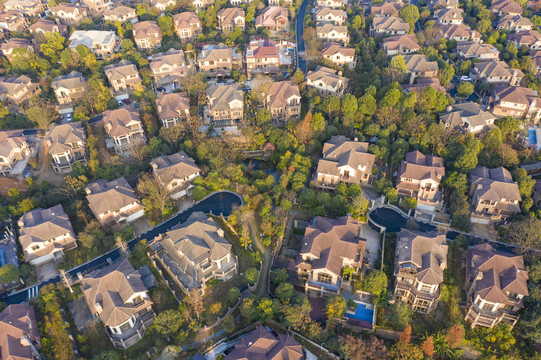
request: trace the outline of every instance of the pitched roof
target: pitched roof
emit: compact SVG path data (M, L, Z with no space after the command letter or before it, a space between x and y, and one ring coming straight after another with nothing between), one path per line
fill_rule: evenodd
M397 182L397 187L399 187L402 182L401 178L418 180L431 179L439 183L445 174L445 170L442 158L431 155L425 155L418 151L413 151L406 154L406 160L401 162L398 169Z
M537 107L539 103L539 97L537 96L537 92L529 88L512 86L496 85L492 91L491 89L491 94L490 98L492 103L496 105L500 104L502 102L506 102L524 105L526 106Z
M255 22L255 27L262 26L275 26L277 21L281 18L287 21L288 19L288 11L286 8L279 6L269 6L262 11L261 14L256 17Z
M321 51L321 52L323 56L332 56L336 54L341 54L342 56L349 57L349 56L354 57L355 55L355 49L346 47L342 45L336 43L330 42L325 42Z
M511 174L508 170L502 167L491 169L483 166L479 166L470 172L470 179L472 188L476 188L480 199L500 202L504 199L508 202L518 201L522 200L517 183L513 181ZM514 206L516 212L520 211L520 207L517 205Z
M300 98L300 94L299 89L292 81L282 81L273 83L267 93L267 104L269 108L282 107L286 105L288 99L295 97Z
M370 14L373 15L380 15L389 16L394 14L398 14L398 13L401 9L403 7L401 3L391 2L382 2L384 3L377 4L373 4L370 9Z
M140 21L133 25L133 35L135 40L143 39L147 39L151 37L157 36L157 38L162 39L162 34L161 29L155 21Z
M234 346L233 350L226 356L224 360L300 360L304 359L304 351L302 345L298 343L295 339L288 335L280 335L276 336L260 324L253 332L239 340Z
M462 38L481 39L481 35L477 30L472 30L467 26L463 24L453 24L441 26L440 28L446 38Z
M107 212L115 212L133 203L139 203L139 199L133 189L128 183L124 177L121 177L108 183L104 178L90 184L86 188L87 198L90 207L96 217Z
M80 122L75 123L61 124L51 124L48 129L46 136L49 144L49 153L53 154L59 154L68 152L73 148L69 144L80 142L85 143L86 136L84 131Z
M406 34L402 35L391 36L383 39L383 45L389 50L393 50L402 48L407 49L411 51L415 51L420 50L420 46L418 42L417 38L415 34Z
M87 81L82 75L82 74L76 71L73 71L66 75L55 77L51 85L55 90L61 87L65 88L69 90L75 89L87 86Z
M156 99L156 108L158 115L161 119L171 119L179 117L186 116L190 108L189 99L185 93L171 93L167 94L163 93L159 93Z
M184 53L182 50L177 50L172 48L163 53L158 53L152 56L150 60L150 69L153 70L160 68L164 65L168 65L173 68L182 67L186 67L186 63Z
M30 32L34 32L40 30L44 32L57 32L63 34L67 32L68 28L66 25L64 25L58 24L53 21L41 19L39 19L39 20L27 28Z
M138 71L136 66L128 60L124 59L116 64L111 64L105 67L104 68L105 73L111 84L115 80L124 79L130 75L137 75L137 80L140 80Z
M525 75L518 69L513 69L508 66L504 61L480 61L482 62L475 63L474 67L477 71L481 77L512 77L515 72L519 78Z
M325 34L323 35L328 34L334 31L335 32L341 34L347 34L348 32L347 26L337 25L332 24L328 23L325 23L320 25L316 26L316 30L318 35Z
M378 32L386 32L397 31L408 32L410 28L408 23L406 23L400 18L393 16L387 17L379 17L373 19L372 27Z
M0 314L0 359L4 360L30 360L34 359L31 347L20 340L25 336L31 341L39 340L38 328L33 307L26 303L7 306Z
M328 86L335 88L341 84L345 87L349 80L346 78L336 74L336 70L325 67L318 66L315 71L309 71L305 78L313 83L320 81L324 83Z
M121 5L116 7L112 9L107 9L103 11L104 18L105 17L111 17L122 18L131 15L136 17L136 10L132 8L125 6ZM135 24L134 27L135 29Z
M245 18L245 12L243 9L236 7L232 7L234 8L224 8L219 11L218 10L217 16L219 20L221 25L227 25L229 24L234 26L235 24L235 19L239 17Z
M534 30L525 30L518 32L508 35L507 39L510 41L516 42L520 46L530 46L541 41L541 35L538 31Z
M442 9L436 10L434 13L434 17L440 21L441 22L445 22L459 20L463 21L463 10L460 8L444 8Z
M462 53L466 56L472 56L479 57L483 55L498 55L499 51L491 44L482 44L474 42L466 42L457 45L457 50Z
M531 19L526 18L521 15L517 15L509 14L501 18L499 22L498 23L498 28L509 29L519 26L524 27L532 27L533 29L534 24L529 20Z
M438 66L437 62L433 61L429 61L425 55L419 54L411 54L409 55L403 55L405 62L406 70L409 72L438 72Z
M217 44L215 45L205 45L202 50L198 56L198 62L207 61L218 61L222 59L232 59L233 55L233 50L228 46L224 44Z
M517 3L511 0L492 0L491 9L493 12L497 12L511 14L521 14L522 12L522 7Z
M169 155L163 155L153 159L150 162L153 172L162 184L168 184L175 179L184 179L201 171L199 167L196 165L194 160L187 155L183 150L177 153Z
M5 157L5 158L9 157L12 152L20 148L26 144L26 139L23 135L21 130L2 130L0 133L0 156Z
M213 111L230 110L230 102L237 100L243 102L244 98L244 94L242 90L240 90L239 85L233 84L235 85L213 85L207 88L207 95L210 101L209 111Z
M488 128L493 128L488 123L496 118L495 116L488 112L483 110L483 109L479 104L471 102L463 103L451 105L446 113L440 115L440 121L452 127L459 126L457 127L463 126L466 121L470 123L472 127L485 126Z
M199 28L201 27L201 23L199 17L193 12L180 12L182 13L175 14L173 18L174 18L175 29L178 31L178 30L188 28Z
M130 127L136 124L141 124L140 116L137 110L132 105L127 107L121 108L114 110L109 110L103 113L103 117L102 122L104 126L107 133L112 137L116 137L126 135L132 133L133 131Z
M316 9L315 13L316 17L325 17L329 15L332 15L332 17L337 18L347 19L347 14L344 10L328 8L329 7L318 6Z

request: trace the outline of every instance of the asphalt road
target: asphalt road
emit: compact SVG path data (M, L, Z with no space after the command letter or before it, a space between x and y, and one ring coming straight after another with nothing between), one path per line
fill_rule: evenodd
M295 25L297 53L298 64L298 68L306 74L307 70L306 49L305 41L303 37L304 33L304 21L307 5L308 7L308 0L303 0L296 16L296 23Z
M242 200L240 196L234 193L226 191L221 191L213 194L195 204L191 207L167 220L128 242L128 247L131 249L143 239L148 240L152 240L158 235L167 231L177 224L185 222L192 213L200 211L208 214L221 215L228 216L231 212L234 205L242 206ZM73 279L77 279L77 273L84 274L107 265L111 261L115 261L122 257L122 252L118 247L86 263L71 269L65 273ZM24 289L10 295L5 299L0 300L8 304L14 304L21 303L38 296L39 290L42 286L60 281L60 275L43 282Z

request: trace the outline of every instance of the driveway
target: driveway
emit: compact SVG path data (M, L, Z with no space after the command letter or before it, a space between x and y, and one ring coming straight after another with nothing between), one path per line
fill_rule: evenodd
M370 268L372 268L377 260L378 256L378 252L380 247L380 234L372 229L368 226L362 226L362 237L367 240L366 248L369 252L369 260Z
M36 266L36 271L37 279L38 283L43 282L55 277L55 276L59 275L59 273L56 268L56 264L55 261L49 261L47 262Z

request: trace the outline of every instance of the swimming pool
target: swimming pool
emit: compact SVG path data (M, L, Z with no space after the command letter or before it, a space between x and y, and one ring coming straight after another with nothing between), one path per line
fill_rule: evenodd
M529 129L528 132L528 136L530 145L537 145L537 141L536 130L534 129Z
M374 310L367 307L367 304L356 302L357 306L355 312L347 311L346 313L346 317L356 320L367 322L371 324L373 323Z

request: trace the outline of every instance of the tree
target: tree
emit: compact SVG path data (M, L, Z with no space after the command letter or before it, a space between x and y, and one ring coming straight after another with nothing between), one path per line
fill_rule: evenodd
M456 324L449 328L448 330L445 337L447 342L452 350L457 348L462 344L464 336L464 332L462 327L458 324Z
M471 95L474 91L474 85L470 82L461 82L457 87L457 91L460 96L463 97L467 97Z
M345 94L342 98L341 103L341 111L343 116L349 118L350 118L354 117L356 113L358 108L358 104L357 100L354 95L349 94Z
M278 285L287 281L288 279L288 274L286 269L284 268L277 268L279 269L272 270L270 276L271 281L274 285L278 286Z
M421 349L426 356L430 358L433 356L434 352L434 345L432 336L428 336L421 344Z
M304 83L304 74L301 70L297 70L293 75L291 79L295 84L295 85L300 86Z
M35 97L30 100L30 106L26 109L26 114L29 120L35 123L39 127L43 130L46 131L49 125L58 117L58 113L54 104L49 100L39 97Z
M64 46L65 38L60 34L56 32L46 32L44 35L46 41L40 44L40 49L41 53L50 59L53 64L59 61L59 57L60 53L64 50Z
M346 360L384 360L388 358L387 350L383 342L374 336L370 336L370 338L366 340L349 335L344 335L339 338L340 350Z
M236 303L241 294L239 289L236 287L231 287L227 292L227 298L230 304L232 304Z
M386 289L388 284L388 280L386 275L384 271L379 270L375 269L370 269L372 270L368 270L363 281L363 290L374 294L378 296L382 294Z
M400 54L398 54L391 59L390 63L390 67L395 70L402 72L405 72L406 70L405 58Z
M410 31L413 32L415 25L415 24L418 20L420 18L419 9L416 5L410 5L407 5L400 10L400 16L404 22L408 23L410 26Z
M199 290L200 289L194 288L188 294L186 298L186 302L192 311L192 312L196 314L197 318L199 319L204 310L205 310L202 297Z
M7 284L12 282L17 281L20 279L20 275L19 270L16 265L10 264L6 264L8 265L1 266L0 269L0 284Z
M175 29L172 16L167 15L163 15L158 18L157 22L161 29L164 36L170 37L174 36L175 32Z
M294 296L295 296L296 292L292 284L288 282L284 282L280 284L279 284L275 291L275 295L277 299L281 301L283 303L289 303Z
M270 88L274 82L268 75L257 74L252 81L252 89L250 93L253 100L255 106L265 103L267 95Z
M167 189L163 184L154 177L148 174L144 174L137 183L137 190L141 195L143 204L147 213L150 214L150 219L155 222L159 222L172 214L176 207L174 200L171 198ZM158 210L157 213L152 210Z
M182 330L184 325L184 320L180 312L171 309L160 312L155 318L153 323L150 329L159 335L165 338L174 337L179 341L182 341L186 338L187 334L186 332Z
M409 197L404 197L402 200L403 204L408 207L408 208L413 210L414 209L417 207L417 201L415 198L411 197L407 196Z
M391 359L398 360L423 360L423 353L421 349L415 345L411 343L411 325L407 325L406 327L400 335L399 341L393 345L389 354Z
M295 133L298 140L300 144L307 144L312 138L313 134L310 124L311 126L312 117L312 113L309 111L301 122L296 126Z
M260 321L264 322L272 319L274 315L274 304L272 300L267 298L261 298L257 306L257 315Z
M243 317L249 321L247 322L252 322L256 319L257 315L257 311L255 301L255 299L251 297L249 298L244 298L241 305L240 306L240 312L242 316Z
M345 299L339 295L334 295L327 300L326 304L327 326L331 324L334 319L340 319L344 316L347 306Z
M517 251L522 254L533 248L541 248L541 220L530 216L526 216L518 220L512 222L507 233L505 235L505 239L508 242L517 246Z
M252 285L256 283L258 279L259 273L259 272L256 268L252 267L252 268L247 269L244 274L245 279L248 283Z

